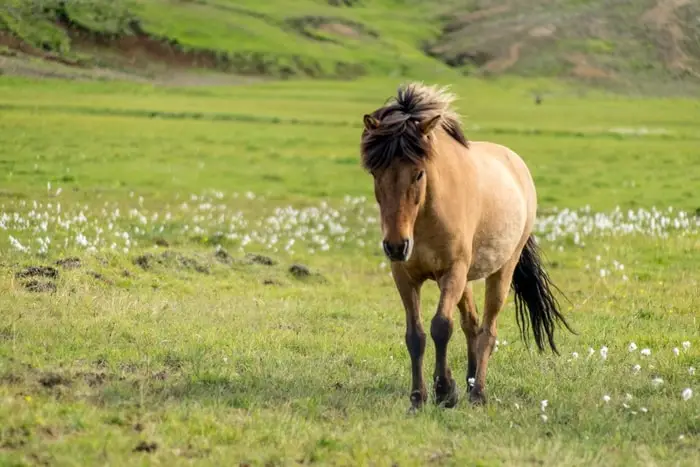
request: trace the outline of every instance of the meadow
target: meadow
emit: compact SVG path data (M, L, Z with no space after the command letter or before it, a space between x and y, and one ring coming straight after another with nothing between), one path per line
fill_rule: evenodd
M511 298L499 318L499 343L488 372L489 406L470 407L465 396L466 343L458 325L447 350L462 401L451 411L430 406L416 415L407 415L411 365L404 344L404 313L382 253L371 179L358 164L362 116L392 96L399 81L366 78L355 82L293 81L222 87L162 87L129 83L74 82L0 77L0 249L0 465L532 465L700 465L700 300L697 267L700 251L700 129L700 100L622 97L542 79L461 80L452 82L468 138L507 144L527 161L537 184L540 204L536 229L552 279L568 298L560 302L577 335L559 329L556 340L562 355L540 354L520 341ZM427 325L436 307L436 286L424 287L423 320ZM425 375L432 375L434 350L430 339L425 356ZM533 104L534 89L547 91L542 105ZM476 283L477 307L482 308L484 284Z

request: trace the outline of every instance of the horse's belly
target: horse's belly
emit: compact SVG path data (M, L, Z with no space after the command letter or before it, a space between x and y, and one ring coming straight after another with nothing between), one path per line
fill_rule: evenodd
M468 275L468 280L477 280L487 277L502 268L513 256L517 247L522 240L526 223L526 214L524 210L514 209L510 215L503 216L498 226L488 225L476 232L472 248L472 260Z

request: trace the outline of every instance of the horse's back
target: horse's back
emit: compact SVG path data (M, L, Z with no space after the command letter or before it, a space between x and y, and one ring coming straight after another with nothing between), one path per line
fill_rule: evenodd
M529 170L522 158L508 147L495 143L480 141L470 142L469 156L477 172L479 205L481 209L478 222L474 230L472 267L470 273L470 280L484 277L496 271L514 255L518 253L518 247L524 243L533 228L537 204L535 187Z

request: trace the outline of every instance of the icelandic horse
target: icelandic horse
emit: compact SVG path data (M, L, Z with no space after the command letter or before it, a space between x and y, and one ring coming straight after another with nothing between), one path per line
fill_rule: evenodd
M447 362L447 347L453 331L453 310L458 307L468 347L467 382L470 403L486 404L485 382L489 360L497 337L497 319L511 287L514 291L516 318L523 340L528 340L526 328L530 325L539 351L543 352L546 338L553 352L559 354L553 338L556 321L562 323L574 333L558 309L559 305L550 288L552 284L542 264L538 245L532 233L536 215L537 197L533 179L524 161L512 149L490 142L468 141L462 130L459 117L452 107L454 96L444 88L413 82L399 88L396 96L385 105L363 117L364 125L361 137L361 166L373 176L375 197L379 206L384 253L390 261L392 275L406 313L405 341L412 366L411 411L422 407L428 397L423 375L423 359L426 341L420 310L420 289L427 279L437 282L440 292L439 304L429 327L435 346L434 392L436 404L453 408L458 400L457 387ZM474 301L471 282L485 278L485 299L481 326Z

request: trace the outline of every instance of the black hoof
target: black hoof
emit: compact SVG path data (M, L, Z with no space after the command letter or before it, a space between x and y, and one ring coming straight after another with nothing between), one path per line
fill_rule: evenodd
M422 406L416 406L412 404L407 410L406 413L406 415L410 416L414 416L418 414L422 409Z
M452 408L457 405L459 398L457 386L454 379L450 379L448 384L447 382L437 379L435 385L435 401L438 406L446 408Z
M487 405L487 398L485 392L477 387L473 387L469 393L469 400L471 404L476 406L483 405Z
M408 414L414 414L421 409L424 405L427 399L427 395L418 390L412 392L410 396L411 406L408 410Z

